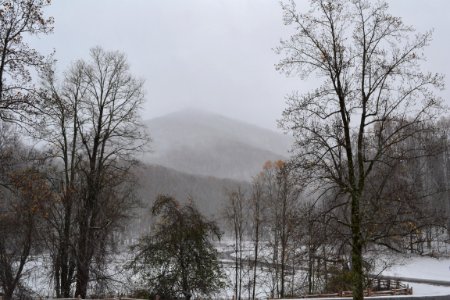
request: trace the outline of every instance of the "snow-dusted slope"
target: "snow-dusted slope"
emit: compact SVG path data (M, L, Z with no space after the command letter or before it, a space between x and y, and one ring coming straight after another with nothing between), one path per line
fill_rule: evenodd
M150 120L146 124L153 141L152 145L153 153L146 153L143 157L144 162L161 165L187 173L248 181L260 171L265 161L270 160L285 159L288 155L291 139L281 134L249 124L219 115L197 110L185 110Z

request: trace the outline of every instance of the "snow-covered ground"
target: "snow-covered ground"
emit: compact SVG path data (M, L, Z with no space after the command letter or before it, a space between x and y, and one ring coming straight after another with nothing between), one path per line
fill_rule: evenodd
M373 272L385 276L390 276L430 280L446 281L450 283L450 258L435 258L420 256L414 256L394 255L390 254L385 256L385 260L378 258L377 268ZM49 265L49 257L41 257L27 265L26 276L27 285L37 293L42 296L52 296L52 285L51 281L50 270L42 270L43 265ZM117 293L121 293L128 292L132 282L137 282L129 273L123 270L123 266L129 258L124 252L119 256L120 260L111 266L110 274L115 274L113 277L119 282L123 283L123 287L117 287ZM403 281L401 282L413 287L413 296L438 295L450 295L450 286L443 286ZM259 280L266 279L257 288L258 296L263 297L268 296L270 289L270 279L265 272L261 268L258 272ZM226 265L224 271L229 279L228 288L220 293L221 297L231 297L233 290L233 277L234 272L232 266ZM229 252L233 256L232 247L227 243L222 243L221 245L217 245L220 250ZM247 289L243 286L244 294L247 294ZM246 270L244 277L249 275ZM298 276L302 276L299 271ZM247 283L244 280L243 285Z
M450 282L450 258L442 258L438 259L436 258L415 256L407 257L401 257L399 256L396 264L386 269L382 272L382 275L391 276L422 279L445 281ZM407 284L413 287L413 295L450 295L450 286L442 286L419 283L405 282Z
M435 258L423 256L412 256L398 255L390 253L384 259L377 256L378 266L375 272L385 276L391 276L409 278L430 280L447 281L450 283L450 258ZM444 286L402 281L404 283L413 288L413 296L444 295L450 295L450 286ZM217 245L221 252L229 252L231 257L234 257L233 246L233 241L224 239L221 243ZM252 246L250 242L246 242L243 246L250 253L245 253L251 256ZM226 270L228 277L232 279L232 270ZM264 249L260 249L260 256L264 257ZM260 293L268 295L268 292L261 289Z
M412 287L413 287L413 295L416 296L429 296L446 295L450 295L450 287L440 286L431 285L427 284L415 283L404 282L407 284Z
M383 275L387 275L396 276L417 278L435 280L450 281L450 258L437 258L414 256L407 258L403 257L402 261L398 264L388 268L383 273Z
M450 258L440 258L440 259L428 257L414 256L406 257L398 255L394 255L393 257L389 257L388 261L391 266L386 268L383 262L378 266L381 275L388 276L442 281L448 281L450 284ZM411 297L420 299L423 296L436 296L449 295L450 299L450 286L443 286L420 283L401 281L413 288L413 296L395 296L399 298ZM350 298L316 298L316 300L327 300L348 299ZM384 297L376 297L380 299Z

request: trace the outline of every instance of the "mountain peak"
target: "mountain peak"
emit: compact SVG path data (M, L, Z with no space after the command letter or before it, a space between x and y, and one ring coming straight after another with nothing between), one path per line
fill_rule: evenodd
M147 121L146 124L154 142L152 146L155 152L145 155L144 161L169 167L187 173L243 180L249 180L260 171L265 161L286 158L291 143L291 139L281 134L241 121L226 117L216 113L194 108L189 108Z
M193 107L186 107L182 109L177 111L172 112L166 115L166 117L168 116L172 116L191 115L204 115L202 116L214 115L215 113L201 108Z
M285 136L289 140L290 138L286 136L279 131L277 131L256 125L248 122L248 121L229 116L216 112L196 107L187 107L180 110L168 113L168 114L161 116L145 121L145 123L153 122L159 120L166 120L166 121L175 119L178 122L182 121L193 122L205 122L205 121L213 123L222 122L234 123L238 123L244 127L251 127L256 130L262 130L266 132L270 132L275 134Z

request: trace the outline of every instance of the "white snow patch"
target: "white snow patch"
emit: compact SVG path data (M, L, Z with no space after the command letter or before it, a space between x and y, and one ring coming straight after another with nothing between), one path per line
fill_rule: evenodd
M435 258L427 257L414 256L410 257L399 257L400 263L392 266L383 271L381 275L421 279L445 281L450 281L450 258ZM413 296L438 295L450 295L450 286L442 286L419 283L403 282L413 287Z

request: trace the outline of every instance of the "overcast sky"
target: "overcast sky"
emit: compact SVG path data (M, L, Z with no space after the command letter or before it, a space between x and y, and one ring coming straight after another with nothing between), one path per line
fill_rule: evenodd
M54 0L46 13L55 18L55 29L52 35L42 37L32 44L46 54L55 48L59 70L64 70L69 63L79 58L86 58L91 47L99 45L108 50L119 50L126 53L133 73L138 77L145 79L146 96L147 100L143 112L143 118L148 119L190 107L199 108L218 113L268 128L274 129L284 107L284 96L292 90L308 91L309 85L296 78L287 78L273 69L279 58L272 49L277 46L280 39L288 36L289 29L283 26L279 1L274 0L77 0ZM434 28L434 39L426 53L428 60L425 70L447 74L446 85L450 89L450 63L448 57L450 53L450 0L389 0L392 15L403 17L406 24L414 25L419 32ZM308 0L297 1L299 8L307 8ZM450 93L446 91L441 95L450 99Z

